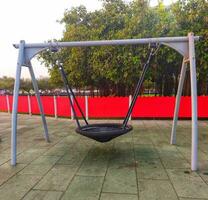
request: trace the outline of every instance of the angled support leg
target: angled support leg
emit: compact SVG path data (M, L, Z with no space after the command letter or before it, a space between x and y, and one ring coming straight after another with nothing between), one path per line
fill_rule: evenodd
M185 61L185 58L183 58L183 60L181 70L179 82L177 94L176 99L174 114L173 122L172 126L171 137L170 144L176 144L176 130L178 119L178 115L180 106L180 102L183 88L186 72L187 65Z
M38 86L35 76L31 63L30 62L29 66L28 66L32 81L35 92L39 107L40 113L42 118L43 126L44 126L45 138L47 142L50 142L48 131L48 129L45 116L44 113L44 112L41 100Z
M194 37L193 33L189 33L188 35L189 41L189 52L190 68L191 86L191 98L192 116L192 146L191 163L191 167L192 171L196 171L198 168L198 123L197 100L197 89L196 70L195 49L194 41Z
M18 103L18 99L20 83L21 72L21 68L23 64L24 60L24 49L25 43L24 41L20 41L19 52L17 64L15 82L14 86L13 101L12 119L11 140L11 165L16 165L17 140L17 119Z

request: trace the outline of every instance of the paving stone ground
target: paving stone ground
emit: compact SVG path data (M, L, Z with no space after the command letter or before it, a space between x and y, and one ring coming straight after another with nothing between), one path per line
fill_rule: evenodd
M172 120L134 120L130 122L134 127L134 130L130 133L115 139L108 143L99 143L74 133L75 123L68 119L56 119L48 117L47 119L51 143L46 143L43 137L43 128L41 122L41 118L37 116L19 115L18 122L18 149L17 164L14 168L10 166L10 149L11 115L4 113L0 113L0 200L16 200L20 199L27 200L203 200L208 199L208 121L199 121L199 170L196 172L190 172L191 140L191 121L187 120L179 121L177 132L177 145L169 145Z

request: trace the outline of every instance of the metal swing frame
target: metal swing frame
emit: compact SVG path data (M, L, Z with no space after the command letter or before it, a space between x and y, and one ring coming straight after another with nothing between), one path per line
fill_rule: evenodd
M14 47L19 49L19 52L17 62L15 82L14 86L13 101L12 119L11 140L11 165L16 165L17 155L17 116L18 100L20 84L21 72L22 67L27 67L29 70L35 92L37 99L43 124L44 130L44 135L47 142L49 142L49 135L43 108L38 87L37 83L31 62L32 58L39 53L45 50L53 48L74 47L100 46L121 45L128 45L151 44L156 44L154 43L165 45L175 50L183 56L183 60L182 64L180 77L176 99L172 129L171 134L170 144L176 144L176 130L180 103L185 76L186 75L187 63L190 63L191 94L192 122L192 135L191 158L191 170L195 172L198 168L198 135L197 102L197 87L196 70L195 47L195 41L199 41L199 36L194 36L194 33L189 33L188 36L180 37L171 37L151 38L135 39L113 40L89 41L58 42L40 43L26 43L22 39L19 44L14 44Z

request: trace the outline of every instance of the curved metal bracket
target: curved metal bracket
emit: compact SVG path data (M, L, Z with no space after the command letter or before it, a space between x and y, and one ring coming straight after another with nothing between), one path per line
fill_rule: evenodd
M183 57L187 58L189 57L188 42L165 42L167 43L162 43L162 44L172 48L173 49L180 53Z
M28 48L30 47L27 48L26 46L25 50L25 54L24 61L23 65L26 66L30 66L31 59L36 55L41 52L49 48L46 47L44 48L36 48L32 47L34 48Z

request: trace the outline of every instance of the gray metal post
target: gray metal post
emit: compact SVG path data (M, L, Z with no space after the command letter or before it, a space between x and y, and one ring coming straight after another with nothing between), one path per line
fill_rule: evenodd
M132 100L132 95L129 95L129 107L130 107ZM129 120L132 120L132 113L129 118Z
M57 102L55 94L54 97L54 116L57 120Z
M74 120L74 113L71 105L71 120ZM71 100L72 104L74 104L74 100L72 96L70 95Z
M172 127L171 137L170 144L176 144L176 130L178 118L178 115L180 106L180 102L183 88L186 72L187 64L185 62L185 58L183 58L183 60L182 64L180 77L179 82L177 93L175 105L174 115Z
M32 81L35 92L39 107L40 113L42 118L43 126L44 126L45 138L47 142L50 142L48 131L47 125L44 112L41 100L39 91L38 86L34 73L31 63L30 62L29 66L28 66Z
M32 115L31 104L30 95L27 95L28 103L28 112L30 116Z
M87 121L89 119L88 106L88 96L85 96L85 115Z
M17 64L16 73L14 88L13 101L12 119L12 123L11 138L11 165L16 165L16 158L17 140L17 117L18 101L19 89L20 85L21 69L22 65L24 61L24 47L25 43L24 41L20 41L19 52Z
M8 113L10 113L10 106L9 97L10 96L6 95L6 99L7 109Z
M189 54L190 68L191 86L191 97L192 115L192 145L191 164L191 169L194 171L196 171L198 167L198 122L197 117L198 119L197 104L197 89L196 70L195 52L194 35L193 33L189 33L188 35L189 41Z

